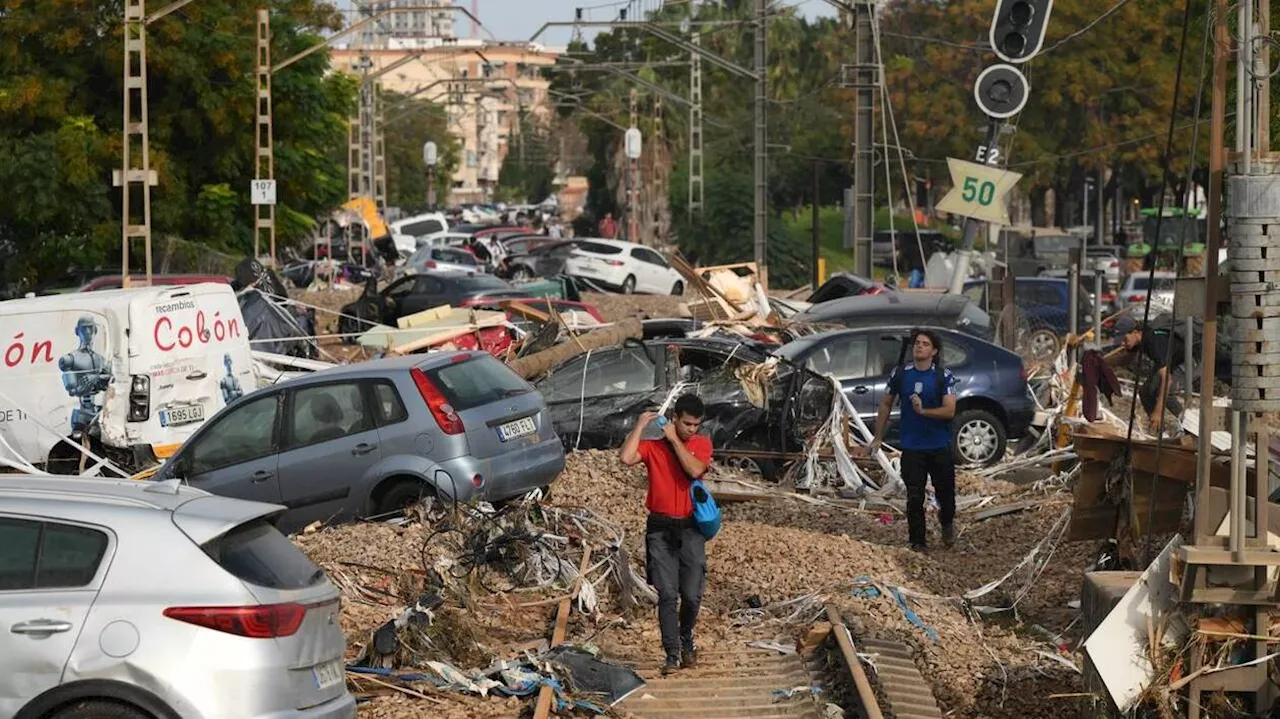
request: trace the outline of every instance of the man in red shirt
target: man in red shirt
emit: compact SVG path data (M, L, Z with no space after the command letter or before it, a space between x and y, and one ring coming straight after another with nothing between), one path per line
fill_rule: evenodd
M702 401L695 394L685 394L676 400L670 421L660 423L663 439L641 440L642 433L658 415L650 411L642 414L621 448L621 462L629 466L644 462L648 477L646 540L646 567L648 581L658 592L658 615L665 658L663 675L697 664L693 634L706 577L705 539L694 524L690 484L705 474L712 459L712 445L707 437L697 434L705 411Z

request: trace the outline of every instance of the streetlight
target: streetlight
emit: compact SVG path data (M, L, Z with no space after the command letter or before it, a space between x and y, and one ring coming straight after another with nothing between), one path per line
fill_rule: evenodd
M434 170L438 160L438 151L436 143L432 141L426 141L423 146L423 158L427 168L427 189L426 194L428 209L435 208Z

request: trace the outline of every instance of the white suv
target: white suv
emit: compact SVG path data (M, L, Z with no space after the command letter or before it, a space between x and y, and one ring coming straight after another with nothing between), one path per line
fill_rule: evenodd
M662 255L651 248L635 243L609 239L585 238L575 241L577 246L565 263L565 273L603 289L618 291L626 294L639 293L683 295L684 281L680 274L670 266Z
M0 655L0 716L26 719L354 719L356 703L345 687L344 637L338 622L340 594L323 573L269 522L285 507L212 495L177 483L12 475L0 484L0 623L5 637Z

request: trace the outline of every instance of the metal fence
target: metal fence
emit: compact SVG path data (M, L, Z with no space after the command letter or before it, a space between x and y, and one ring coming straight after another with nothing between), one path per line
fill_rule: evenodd
M153 243L153 269L156 274L210 274L233 275L235 268L245 257L213 251L206 245L170 236L156 239Z

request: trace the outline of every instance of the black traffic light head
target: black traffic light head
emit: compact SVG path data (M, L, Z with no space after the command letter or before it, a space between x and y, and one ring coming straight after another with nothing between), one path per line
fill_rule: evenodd
M997 5L990 32L990 43L992 48L1001 59L1014 64L1027 62L1041 50L1054 0L999 0Z

